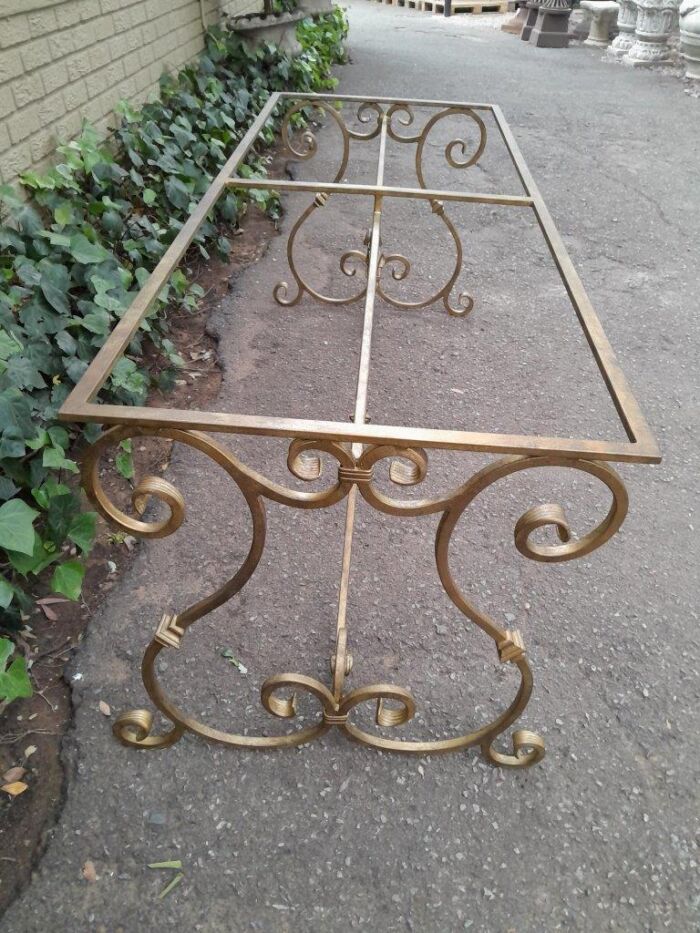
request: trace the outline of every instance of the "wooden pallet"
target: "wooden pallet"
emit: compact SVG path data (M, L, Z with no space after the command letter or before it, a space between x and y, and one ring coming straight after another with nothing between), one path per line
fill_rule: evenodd
M467 12L474 13L491 12L506 13L515 11L515 4L514 0L472 0L452 0L452 13ZM378 0L378 2L388 5L400 6L424 12L432 12L436 14L444 14L445 0Z
M514 0L496 0L496 2L489 2L489 0L452 0L452 13L466 12L478 14L484 12L490 12L505 13L515 11L515 4ZM444 14L445 0L423 0L424 9L439 14Z

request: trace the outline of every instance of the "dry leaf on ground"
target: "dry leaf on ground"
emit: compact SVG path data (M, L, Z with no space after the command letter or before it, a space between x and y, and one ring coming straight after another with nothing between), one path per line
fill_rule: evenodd
M2 775L2 781L5 783L10 783L21 780L23 776L27 773L25 768L17 766L10 769Z
M3 785L1 789L5 792L14 797L19 795L28 789L28 785L21 781L16 781Z
M86 860L83 866L82 871L83 878L88 882L93 883L97 881L97 875L95 866L92 860Z
M108 717L111 716L111 707L104 701L100 699L99 704L99 709L102 714Z

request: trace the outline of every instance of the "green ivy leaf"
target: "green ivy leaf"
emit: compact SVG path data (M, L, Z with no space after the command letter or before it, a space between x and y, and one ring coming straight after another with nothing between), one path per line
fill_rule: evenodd
M12 499L0 506L0 546L8 550L15 551L29 555L33 554L35 533L33 523L38 514L35 510L31 508L21 499Z
M19 487L7 476L0 475L0 500L5 501L10 499L19 491Z
M68 561L56 567L53 574L51 584L51 588L53 592L66 596L69 600L76 601L79 599L83 580L85 573L85 567L78 561Z
M4 329L0 329L0 360L6 360L20 352L23 348L22 345L14 335L7 333Z
M28 357L16 355L7 360L4 374L5 380L20 389L40 389L45 388L46 384L43 378L36 367Z
M77 350L77 343L75 339L66 329L58 332L55 337L56 344L63 352L69 355L74 355Z
M43 450L42 465L47 468L60 470L64 469L74 473L78 473L79 469L75 461L66 458L65 453L61 448L53 447L48 447Z
M25 395L15 388L8 388L0 392L0 426L6 430L10 426L14 427L20 437L29 438L33 437L37 431L33 421L31 406Z
M25 577L31 574L37 575L52 563L61 558L61 552L50 541L44 542L38 533L35 533L33 547L31 555L22 554L16 551L8 551L8 557L13 568Z
M83 553L87 553L91 549L96 533L97 514L94 512L86 512L78 514L74 517L69 526L68 535L69 539L79 547Z
M157 194L153 189L149 188L145 188L142 194L144 203L148 206L150 206L154 204L157 198Z
M110 255L108 251L100 244L92 243L83 233L71 235L70 244L71 254L77 263L84 264L91 264L100 263L106 260Z
M70 287L70 276L65 266L44 260L38 265L41 272L40 288L46 300L55 310L64 315L70 315L70 309L68 291Z
M74 495L69 492L67 494L59 495L52 497L49 502L47 512L47 525L49 541L57 548L61 546L68 536L69 529L79 507L79 503Z
M135 472L132 454L132 442L129 438L120 443L120 449L115 458L115 465L117 470L125 479L130 480L134 478Z
M22 657L16 657L8 667L7 663L14 651L14 644L8 639L0 638L0 699L8 702L21 697L28 697L32 695L32 685L27 673L26 660Z
M104 309L96 308L84 316L81 321L82 325L92 333L105 336L110 332L112 321L110 314Z
M64 226L72 223L74 219L73 207L69 201L63 199L54 210L54 218L57 224Z
M0 608L6 609L12 601L14 594L14 588L4 577L0 577Z

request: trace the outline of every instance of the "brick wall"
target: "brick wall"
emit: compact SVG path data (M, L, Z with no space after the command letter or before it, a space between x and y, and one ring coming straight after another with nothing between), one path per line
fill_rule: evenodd
M69 139L78 132L83 116L104 130L113 121L112 110L117 101L124 97L137 104L157 94L160 75L166 69L176 70L197 56L204 44L199 0L0 0L0 181L11 182L21 171L44 164L58 142ZM217 22L223 15L261 10L263 0L202 0L207 25Z

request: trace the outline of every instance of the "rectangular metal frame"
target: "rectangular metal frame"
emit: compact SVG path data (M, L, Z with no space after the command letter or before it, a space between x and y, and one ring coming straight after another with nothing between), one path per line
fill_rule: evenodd
M513 454L558 455L570 458L653 463L661 461L658 447L624 376L595 312L499 106L489 104L329 94L299 94L273 93L251 126L61 408L59 416L64 421L161 427L174 427L215 432L332 440L364 444L388 444ZM379 248L382 200L387 197L409 198L491 204L532 209L627 436L627 442L466 431L366 423L366 406ZM157 408L96 403L96 397L210 211L229 186L296 191L355 194L373 197L374 205L368 267L368 278L354 418L353 423L269 416ZM387 133L383 121L376 181L373 186L269 179L242 179L233 174L243 162L277 105L283 100L310 101L318 100L405 105L428 108L460 107L491 113L525 192L524 196L457 192L385 186L383 180Z

